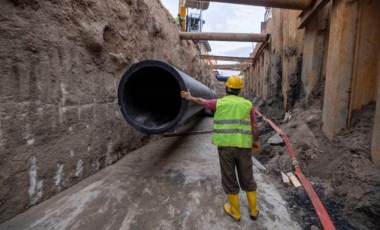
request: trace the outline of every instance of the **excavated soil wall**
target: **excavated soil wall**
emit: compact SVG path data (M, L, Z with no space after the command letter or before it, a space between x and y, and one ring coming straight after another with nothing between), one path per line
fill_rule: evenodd
M181 42L173 18L158 0L58 0L1 0L0 15L0 170L0 223L34 205L69 187L115 162L130 151L140 147L156 137L142 135L131 128L122 117L117 102L117 86L122 75L131 64L148 59L155 59L170 63L210 87L213 80L208 71L197 58L199 47L190 42Z
M299 22L299 11L294 10L272 9L272 17L263 23L261 32L271 34L271 37L268 43L257 43L254 51L251 56L256 58L252 66L243 73L245 77L245 83L246 87L243 91L244 96L251 98L258 96L263 99L274 97L281 99L283 103L283 107L287 110L292 107L300 96L301 92L301 80L302 55L304 34L304 30L297 30Z
M246 87L243 94L250 99L254 98L262 112L280 125L288 135L296 150L296 154L305 174L311 180L322 199L326 198L332 202L324 202L338 229L378 229L380 217L380 197L379 193L380 177L380 154L378 146L380 117L379 97L380 67L378 58L380 43L379 17L380 1L336 0L323 4L309 17L303 17L300 11L277 9L267 9L268 16L262 24L262 32L272 34L266 46L257 45L255 51L251 56L256 57L253 66L244 72ZM277 172L276 177L280 176L280 171L292 171L290 157L285 152L283 147L272 147L266 141L275 133L265 124L261 129L261 140L262 148L260 160L266 161L268 170ZM292 115L284 119L284 111L290 111ZM294 209L296 213L302 213L298 203ZM293 203L297 203L297 194L293 195ZM337 220L336 215L340 215L344 221ZM300 218L304 224L309 222L304 218Z

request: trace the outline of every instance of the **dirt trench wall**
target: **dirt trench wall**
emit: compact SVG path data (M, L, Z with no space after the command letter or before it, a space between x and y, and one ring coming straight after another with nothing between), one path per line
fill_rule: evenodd
M366 106L377 101L377 87L379 80L378 54L380 49L380 17L378 13L380 9L380 2L369 0L364 1L352 0L335 0L333 1L315 1L315 10L301 12L292 10L274 9L267 9L270 16L265 19L263 32L271 35L267 44L261 49L259 43L252 55L255 59L253 66L244 72L246 84L244 95L250 98L257 96L266 99L273 97L282 101L285 109L290 110L298 99L306 109L312 104L314 99L324 98L322 116L324 134L331 140L340 132L352 125L352 114ZM378 162L380 154L374 142L372 158L374 162ZM374 128L374 136L377 137L379 132Z
M64 0L60 1L20 0L1 0L0 15L0 197L0 223L89 176L120 159L124 154L143 145L153 138L134 131L122 117L117 102L117 86L122 75L131 64L147 59L155 59L167 62L195 77L207 85L213 85L209 72L196 57L199 49L192 43L180 42L174 20L158 0Z
M380 9L380 1L351 1L335 0L331 7L331 11L330 30L326 64L326 85L324 94L323 117L323 130L326 136L330 139L346 128L350 127L352 124L351 120L353 112L360 109L370 103L376 103L377 97L377 82L379 81L378 66L377 60L380 49L380 16L378 12Z
M284 108L290 108L299 97L301 90L301 75L302 57L304 30L298 30L299 20L298 16L301 11L291 10L272 9L272 17L265 22L265 27L261 32L271 34L271 38L264 48L260 49L261 43L257 44L252 56L256 58L253 65L245 73L245 82L247 86L243 94L248 97L258 96L264 99L271 97L277 97L282 99ZM255 54L262 49L258 56Z
M283 47L282 38L283 34L282 33L282 20L281 16L280 9L272 9L273 13L272 17L268 23L268 30L270 30L271 35L272 39L270 41L270 51L271 55L270 68L269 72L270 74L270 90L269 97L277 97L282 98L282 45Z
M304 46L303 50L302 65L302 85L305 98L305 103L307 107L312 103L313 95L313 91L318 90L318 88L324 80L326 75L324 66L326 62L325 58L327 54L328 36L329 32L330 10L330 4L328 4L306 24L305 29Z

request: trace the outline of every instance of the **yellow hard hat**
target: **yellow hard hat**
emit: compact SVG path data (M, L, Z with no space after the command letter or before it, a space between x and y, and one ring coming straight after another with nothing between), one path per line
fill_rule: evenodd
M235 89L242 89L243 87L243 82L241 78L237 76L233 75L229 77L226 83L226 85L228 88Z

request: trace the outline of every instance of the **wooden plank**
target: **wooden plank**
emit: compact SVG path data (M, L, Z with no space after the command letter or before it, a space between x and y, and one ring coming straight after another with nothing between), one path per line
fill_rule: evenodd
M296 186L296 188L301 186L300 182L299 181L296 177L292 172L288 172L287 175L290 179L290 180L292 183L295 188Z
M290 186L290 180L288 176L283 172L281 171L282 180L284 184L288 186L289 184Z

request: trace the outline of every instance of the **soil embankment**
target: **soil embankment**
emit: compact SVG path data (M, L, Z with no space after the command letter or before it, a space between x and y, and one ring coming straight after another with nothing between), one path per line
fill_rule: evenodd
M262 103L261 110L280 125L291 141L296 152L296 156L304 173L312 183L334 222L338 229L376 229L380 224L380 168L370 162L370 143L374 117L374 105L369 105L354 114L351 127L341 132L330 142L322 132L322 106L321 97L313 98L313 102L307 110L298 103L291 111L292 116L289 121L283 123L284 111L280 111L278 105L274 107L267 106L269 101ZM290 157L283 146L271 146L265 143L275 133L267 124L263 124L261 142L263 146L263 152L257 157L265 163L270 173L278 183L277 185L283 188L283 193L289 203L290 208L306 229L310 229L313 225L320 228L318 219L306 194L304 189L286 188L281 183L281 171L287 172L292 170Z
M120 159L124 155L156 138L140 134L131 128L122 117L117 102L117 88L119 80L128 67L139 61L153 59L164 61L173 65L211 87L213 79L208 71L198 59L199 47L191 42L180 42L174 19L158 0L114 0L106 1L84 0L43 1L39 0L2 0L0 10L0 168L0 223L69 187Z

